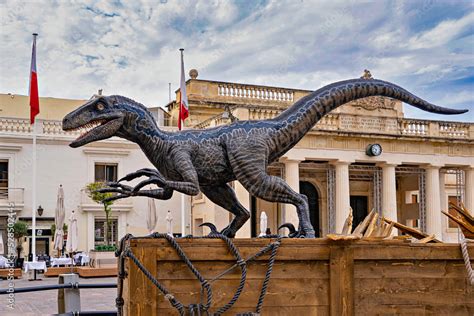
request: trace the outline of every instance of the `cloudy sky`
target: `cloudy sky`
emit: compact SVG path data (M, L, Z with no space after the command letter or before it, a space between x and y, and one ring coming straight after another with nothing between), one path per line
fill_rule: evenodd
M0 0L1 25L0 30L0 93L27 94L32 33L39 32L37 57L40 95L67 98L88 98L100 88L107 94L122 94L133 98L149 106L166 104L168 100L168 82L176 89L179 83L179 47L185 47L185 69L198 68L200 79L205 79L300 88L313 90L331 82L360 76L364 68L370 69L375 78L391 81L434 103L455 108L474 108L474 2L469 0L445 1L428 0L410 1L312 1L302 0L280 1L193 1L161 0L69 1L26 1ZM474 111L460 116L448 117L433 115L405 106L405 115L411 117L474 121Z

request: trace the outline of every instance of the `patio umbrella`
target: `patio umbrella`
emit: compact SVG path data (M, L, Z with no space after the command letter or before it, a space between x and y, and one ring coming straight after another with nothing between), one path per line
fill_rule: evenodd
M63 189L61 184L58 190L57 200L57 204L55 212L55 223L56 229L54 239L54 249L58 249L59 254L63 247L64 234L63 227L65 219L64 195L64 193Z
M150 233L152 233L154 232L157 221L156 206L153 198L148 198L148 209L147 218L146 223L147 221L147 227Z
M76 252L78 247L78 232L77 219L73 210L69 219L69 226L68 230L66 246L66 250L70 253Z

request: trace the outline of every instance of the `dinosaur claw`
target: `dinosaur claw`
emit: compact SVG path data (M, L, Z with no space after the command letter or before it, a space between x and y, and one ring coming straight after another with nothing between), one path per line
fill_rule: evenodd
M295 226L291 223L284 223L278 227L278 231L279 230L283 228L287 228L289 231L288 237L292 238L297 237L299 233L295 228Z
M213 223L207 222L200 224L199 227L203 227L203 226L207 227L211 230L211 234L217 234L219 233L216 226Z

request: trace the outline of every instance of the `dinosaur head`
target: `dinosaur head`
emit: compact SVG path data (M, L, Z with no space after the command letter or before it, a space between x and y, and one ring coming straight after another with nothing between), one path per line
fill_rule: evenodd
M85 128L85 132L69 145L74 148L93 142L116 136L128 139L136 123L142 121L146 121L146 126L155 123L151 115L144 106L128 98L114 95L115 96L97 96L64 117L62 126L64 131L72 131Z

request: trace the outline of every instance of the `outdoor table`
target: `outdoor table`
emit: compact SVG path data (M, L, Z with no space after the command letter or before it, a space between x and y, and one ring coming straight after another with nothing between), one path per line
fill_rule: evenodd
M7 267L8 262L7 258L6 258L2 256L0 256L0 268L4 268Z
M89 264L90 262L90 258L89 256L84 254L83 256L82 254L81 261L81 265L84 265L82 266Z
M40 270L47 271L47 269L46 262L42 261L35 261L33 262L25 262L24 265L24 272L26 273L30 270L34 270L34 279L31 280L40 280L42 279L37 279L36 270Z
M73 262L72 258L51 258L51 267L63 265L72 265L73 263Z

